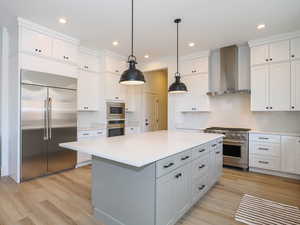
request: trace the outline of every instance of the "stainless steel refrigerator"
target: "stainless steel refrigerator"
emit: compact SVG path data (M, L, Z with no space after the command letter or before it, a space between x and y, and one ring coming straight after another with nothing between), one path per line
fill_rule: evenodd
M68 169L74 168L77 160L77 156L76 152L59 147L59 143L65 142L76 141L77 137L77 93L76 95L77 80L73 78L59 76L51 74L41 73L23 70L21 73L21 132L22 163L21 172L22 181L54 173Z

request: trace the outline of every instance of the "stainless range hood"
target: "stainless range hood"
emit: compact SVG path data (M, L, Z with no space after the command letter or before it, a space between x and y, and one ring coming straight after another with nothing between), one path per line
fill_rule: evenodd
M212 51L211 55L210 66L210 90L207 94L212 96L236 93L250 93L250 50L248 46L238 46L234 45L232 46L226 47Z

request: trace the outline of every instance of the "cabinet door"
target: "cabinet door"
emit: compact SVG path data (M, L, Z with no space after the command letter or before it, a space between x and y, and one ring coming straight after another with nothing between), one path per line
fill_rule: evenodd
M99 110L99 97L100 81L100 77L99 75L87 72L81 71L78 76L78 88L77 92L78 96L78 110L83 111L95 111Z
M53 42L53 57L59 60L62 60L66 62L74 63L76 64L78 60L78 47L75 45L62 40L54 39Z
M293 61L291 65L291 99L291 110L293 110L300 111L300 61L298 60L294 61Z
M296 173L299 174L300 174L300 162L299 164L300 160L300 137L298 137L298 140L296 142L296 162L297 160L296 167Z
M125 69L126 70L128 63L127 65L126 60L124 60L118 57L111 56L107 56L106 59L106 71L118 74L118 75L122 73Z
M197 71L194 73L208 73L208 57L205 57L201 58L193 60L192 64L193 66L193 71Z
M300 37L296 38L291 40L291 58L294 59L300 59Z
M268 98L268 88L267 84L268 80L268 65L262 65L264 66L253 67L251 70L251 110L254 111L263 111L267 110Z
M91 55L83 53L80 53L80 66L82 70L84 70L92 72L100 72L100 59L98 57Z
M289 40L284 41L276 42L275 42L269 45L269 61L271 62L275 62L288 61L290 58L290 44Z
M107 73L105 76L105 98L108 100L120 101L124 101L125 97L125 86L119 84L120 76L115 74Z
M52 39L49 37L43 34L30 30L23 28L22 27L21 36L21 49L22 51L41 55L49 57L53 56L52 55Z
M270 64L269 71L269 106L271 110L278 111L288 111L290 110L291 100L291 79L290 62L285 62L287 63Z
M256 46L251 48L251 65L258 65L267 63L268 61L269 56L268 51L268 45L262 45L260 46Z
M127 86L129 87L125 87L126 91L125 102L125 111L130 112L134 112L135 110L135 99L136 101L135 97L136 95L135 96L136 87L132 86Z
M195 73L194 70L194 62L191 60L183 60L185 61L181 61L179 67L179 71L181 71L181 73L183 76L186 75L194 74Z
M282 152L281 156L282 162L281 166L283 172L294 173L298 173L300 174L299 168L298 168L300 152L299 144L300 138L298 137L283 136L282 139Z

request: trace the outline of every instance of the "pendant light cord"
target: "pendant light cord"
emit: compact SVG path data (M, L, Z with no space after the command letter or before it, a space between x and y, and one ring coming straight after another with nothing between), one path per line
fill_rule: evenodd
M134 43L134 36L133 38L134 34L133 36L134 30L134 26L133 28L134 24L134 20L133 22L134 18L134 0L132 0L132 18L130 19L132 19L131 23L132 21L131 26L132 26L131 29L131 56L133 56L133 51L134 45L133 47Z
M179 41L179 23L177 23L177 71L176 75L178 75L179 71L179 43L178 45Z

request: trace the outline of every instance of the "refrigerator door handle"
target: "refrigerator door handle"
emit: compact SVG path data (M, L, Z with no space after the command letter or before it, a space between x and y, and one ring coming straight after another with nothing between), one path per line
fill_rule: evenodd
M47 100L44 100L44 140L48 140L49 139L49 135L48 130L49 132L48 127L48 105Z
M53 98L49 97L48 104L49 108L48 106L48 122L49 136L49 140L53 139L52 138L52 99Z

